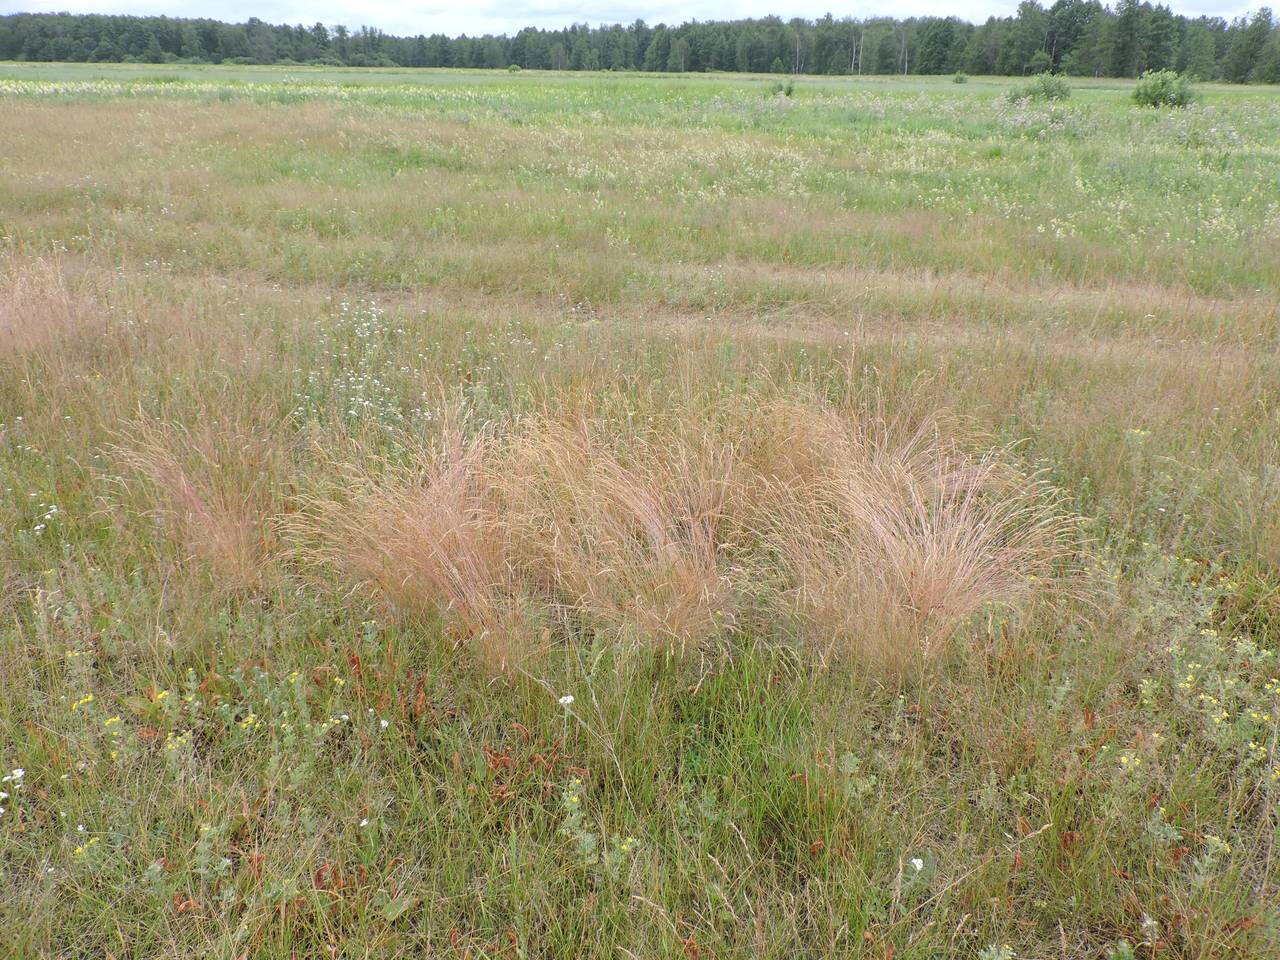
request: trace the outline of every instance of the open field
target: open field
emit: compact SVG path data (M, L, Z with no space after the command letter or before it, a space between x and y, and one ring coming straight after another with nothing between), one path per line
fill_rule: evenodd
M0 931L12 957L744 957L1227 958L1280 953L1280 100L1274 90L1207 86L1200 104L1178 112L1137 108L1124 81L1080 83L1062 103L1009 102L1007 80L800 78L789 98L767 77L0 64Z

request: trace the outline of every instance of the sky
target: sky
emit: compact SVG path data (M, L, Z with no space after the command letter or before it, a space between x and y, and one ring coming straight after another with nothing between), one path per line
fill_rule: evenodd
M0 13L43 12L101 13L206 17L237 23L254 16L271 23L368 25L396 35L513 33L524 26L561 27L573 23L629 23L640 18L651 24L775 15L815 19L829 12L836 17L955 15L977 23L993 15L1012 15L1018 0L867 0L854 6L834 8L821 0L582 0L475 0L469 3L434 0L399 2L389 0L172 0L163 3L152 0L57 0L0 0ZM1176 13L1194 16L1203 14L1231 18L1267 4L1265 0L1166 0ZM1053 0L1041 0L1047 7Z

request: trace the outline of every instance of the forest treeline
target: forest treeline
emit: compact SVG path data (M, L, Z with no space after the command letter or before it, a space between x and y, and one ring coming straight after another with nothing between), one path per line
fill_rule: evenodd
M459 67L577 70L713 71L834 74L1026 74L1052 71L1084 76L1134 77L1149 69L1173 68L1204 80L1280 83L1280 27L1269 8L1232 20L1178 15L1162 4L1121 0L1112 8L1093 0L1059 0L1046 8L1034 0L1023 0L1012 17L993 17L978 26L955 17L782 19L777 17L650 26L642 21L604 26L573 25L559 30L524 28L513 36L392 36L374 28L272 25L255 18L236 25L208 19L58 14L16 14L0 17L0 59L35 61L246 63L360 66Z

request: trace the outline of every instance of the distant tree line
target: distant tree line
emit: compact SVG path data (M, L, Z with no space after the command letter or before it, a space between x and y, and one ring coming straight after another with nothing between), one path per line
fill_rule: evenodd
M1172 68L1209 81L1280 83L1280 27L1269 8L1232 20L1176 15L1164 4L1124 0L1109 8L1094 0L1058 0L1047 8L1034 0L1022 0L1015 15L975 25L955 17L782 19L777 17L650 26L643 22L594 27L583 24L552 31L529 27L511 36L392 36L372 28L272 25L255 18L239 25L206 19L56 14L16 14L0 17L0 59L35 61L244 63L367 66L505 68L569 70L718 71L832 74L1031 74L1049 71L1085 76L1134 77L1148 69Z

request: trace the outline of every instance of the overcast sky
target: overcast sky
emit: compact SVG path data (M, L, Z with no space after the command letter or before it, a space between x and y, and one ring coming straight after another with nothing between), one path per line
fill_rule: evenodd
M818 0L670 0L586 0L576 3L567 0L474 0L470 4L435 0L396 2L392 0L251 0L175 0L161 3L154 0L61 0L0 0L0 13L56 11L207 17L239 23L253 15L271 23L312 23L369 25L396 35L512 33L524 26L560 27L573 23L628 23L640 18L651 24L770 15L817 17L829 12L836 17L935 15L960 15L977 23L992 15L1010 15L1016 8L1016 0L871 0L848 7L833 7ZM1265 0L1250 3L1237 0L1172 0L1174 12L1193 16L1207 14L1230 18L1265 5Z

